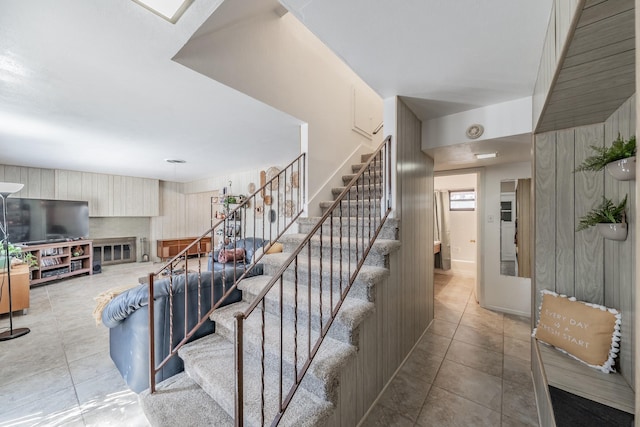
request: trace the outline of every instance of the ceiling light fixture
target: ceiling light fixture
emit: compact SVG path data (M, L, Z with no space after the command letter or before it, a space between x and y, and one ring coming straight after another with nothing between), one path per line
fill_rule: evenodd
M175 164L182 164L186 163L186 160L178 159L166 159L164 160L168 163Z
M494 153L485 153L475 154L476 159L480 160L482 159L486 159L493 158L497 157L497 152L492 152Z
M170 22L175 24L193 1L194 0L133 0L133 1Z

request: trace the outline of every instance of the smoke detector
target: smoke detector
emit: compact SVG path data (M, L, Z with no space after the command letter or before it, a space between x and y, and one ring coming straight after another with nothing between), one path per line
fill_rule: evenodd
M473 125L469 126L466 132L467 137L471 139L476 139L480 137L483 133L484 132L484 128L482 125L478 124L471 124Z

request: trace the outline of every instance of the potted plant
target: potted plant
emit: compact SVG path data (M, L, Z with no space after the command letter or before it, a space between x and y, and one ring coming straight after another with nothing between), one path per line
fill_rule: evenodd
M10 263L10 265L21 264L23 263L28 265L30 268L37 267L37 262L36 258L31 252L23 252L21 247L9 243L7 245ZM6 251L4 242L2 242L0 246L0 269L6 269Z
M576 231L580 231L591 227L596 226L598 230L605 238L613 240L625 240L627 235L626 215L625 211L627 200L626 194L624 198L617 206L609 199L603 197L603 201L597 208L593 209L585 215L581 217Z
M616 179L621 180L629 180L635 178L635 165L636 143L635 135L626 141L618 134L617 138L610 147L598 146L591 146L591 149L595 151L595 154L586 158L581 165L576 168L575 171L600 171L606 167L607 171Z

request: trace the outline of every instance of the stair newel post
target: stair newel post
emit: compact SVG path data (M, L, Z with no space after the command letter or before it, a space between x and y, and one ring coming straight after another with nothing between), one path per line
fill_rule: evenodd
M240 312L236 312L234 315L236 321L235 336L236 345L235 358L235 371L236 375L235 388L235 427L242 427L244 424L243 415L244 417L244 401L243 390L244 386L243 381L243 327L244 313Z

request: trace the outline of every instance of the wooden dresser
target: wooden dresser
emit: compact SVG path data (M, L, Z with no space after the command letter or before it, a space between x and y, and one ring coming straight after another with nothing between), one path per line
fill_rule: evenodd
M163 261L168 260L174 257L198 238L195 237L186 237L188 238L168 239L157 240L157 256ZM208 237L200 240L198 244L189 249L187 253L188 256L201 254L205 254L211 251L211 241Z

